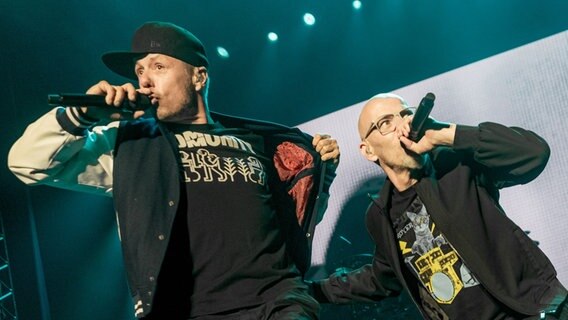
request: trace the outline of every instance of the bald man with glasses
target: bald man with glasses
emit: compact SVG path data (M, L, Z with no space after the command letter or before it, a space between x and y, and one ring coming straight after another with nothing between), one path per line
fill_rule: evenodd
M349 272L342 269L328 278L311 283L313 294L321 302L328 303L371 302L398 295L406 289L425 319L567 319L566 288L559 282L555 269L547 257L523 231L506 216L498 201L500 188L531 182L543 171L549 158L550 150L548 144L535 133L518 127L507 127L496 123L486 122L473 126L444 123L428 119L423 137L416 141L408 139L413 112L402 97L391 93L377 95L370 99L363 108L359 118L358 129L361 139L359 146L361 154L368 160L377 164L387 176L384 186L377 196L373 198L367 212L366 226L376 246L373 259L369 264Z

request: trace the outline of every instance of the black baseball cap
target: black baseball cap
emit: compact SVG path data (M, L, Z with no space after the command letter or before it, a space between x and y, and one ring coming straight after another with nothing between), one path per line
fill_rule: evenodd
M102 57L104 64L115 73L130 79L137 80L134 68L136 60L150 53L157 53L167 55L176 58L194 66L201 66L208 67L208 62L204 47L201 41L193 34L187 30L172 23L155 21L145 23L137 29L132 39L131 47L131 51L113 52L105 53Z

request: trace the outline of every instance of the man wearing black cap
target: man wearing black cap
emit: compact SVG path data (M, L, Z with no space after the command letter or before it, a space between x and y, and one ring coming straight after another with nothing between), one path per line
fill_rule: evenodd
M114 52L103 55L103 62L116 73L139 82L139 89L128 83L117 87L102 80L86 92L105 96L105 102L118 108L58 107L31 124L9 152L9 167L20 179L29 185L40 184L107 195L114 198L126 269L136 317L149 319L318 319L319 305L308 294L301 277L309 266L311 242L314 228L325 208L339 153L336 141L325 135L309 136L296 129L275 124L211 113L207 105L208 62L203 45L195 36L186 30L170 23L148 22L135 32L131 52ZM139 95L147 95L153 106L145 110L125 110L122 103L128 99L133 105Z

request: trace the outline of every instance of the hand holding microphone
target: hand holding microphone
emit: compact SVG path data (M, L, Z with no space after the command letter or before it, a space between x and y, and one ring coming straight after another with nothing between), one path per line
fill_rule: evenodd
M132 84L128 83L121 86L115 86L111 85L106 81L101 81L88 89L87 94L76 94L72 93L62 94L48 94L48 104L62 106L74 106L80 108L82 113L91 118L103 120L108 119L112 120L135 119L144 115L144 110L153 106L148 96L138 93Z
M400 139L405 148L415 153L420 154L426 153L439 146L452 146L454 140L456 125L449 123L439 122L429 118L429 115L432 110L434 105L435 95L429 92L421 101L411 121L408 136L401 136ZM430 132L426 135L426 131Z

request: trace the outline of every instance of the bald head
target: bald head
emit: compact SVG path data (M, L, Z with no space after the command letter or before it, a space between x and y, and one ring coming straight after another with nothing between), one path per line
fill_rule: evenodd
M372 123L381 113L381 109L394 105L398 105L404 108L408 107L406 101L402 97L392 93L382 93L376 95L369 99L363 107L359 117L358 124L358 129L361 140L365 138L364 137Z

